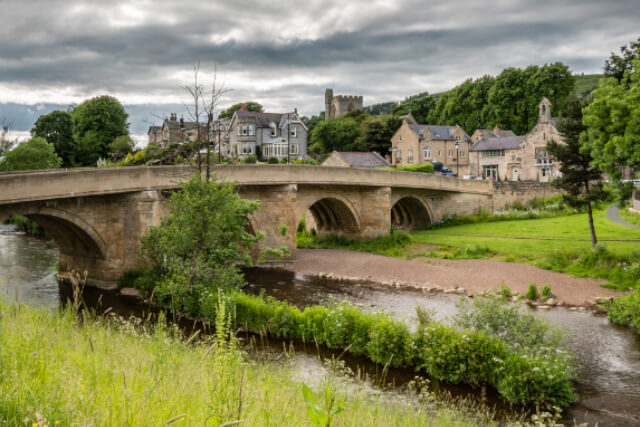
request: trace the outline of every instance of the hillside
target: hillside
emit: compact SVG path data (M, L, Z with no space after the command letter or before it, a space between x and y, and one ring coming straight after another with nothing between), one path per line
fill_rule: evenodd
M598 87L599 79L603 77L603 74L590 74L584 75L575 75L576 79L576 92L584 97ZM428 95L428 92L422 92L415 95L412 95L406 98L402 101L391 101L377 104L373 104L369 106L365 106L364 110L373 115L389 113L397 106L403 104L412 99L413 99ZM432 96L437 97L442 96L450 91L445 91L432 94Z

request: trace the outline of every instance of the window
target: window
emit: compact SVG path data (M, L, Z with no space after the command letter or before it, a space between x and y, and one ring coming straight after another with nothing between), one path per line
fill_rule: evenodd
M253 129L251 129L251 133L249 133L249 127L252 125L248 125L244 124L246 125L239 125L238 130L238 135L250 135L253 133Z
M408 150L407 161L408 163L412 163L413 161L413 150Z
M448 153L449 157L454 157L454 152L453 150L449 150Z
M298 155L299 153L299 148L298 144L290 144L290 151L289 153L293 155Z
M271 137L276 137L277 135L277 131L276 124L274 122L270 122L269 127L270 125L271 133Z
M438 157L442 156L441 155L441 150L438 150Z
M465 157L465 152L463 151L459 151L458 153L460 158Z
M296 126L294 126L290 128L290 136L294 138L297 136L297 130Z
M483 165L483 178L496 180L498 176L498 165Z
M247 134L249 135L253 135L254 133L254 125L250 124L248 126L248 130Z
M430 160L431 158L431 151L430 147L426 147L424 150L424 159L426 160Z
M249 144L245 143L243 144L242 145L241 152L243 155L254 154L255 152L254 146L253 144Z
M456 136L456 140L459 144L461 142L461 138L458 134L458 136Z
M488 150L482 152L482 157L504 157L504 150Z
M396 153L396 163L401 163L402 161L402 153L399 149Z
M401 141L402 141L402 135L399 135L398 140Z

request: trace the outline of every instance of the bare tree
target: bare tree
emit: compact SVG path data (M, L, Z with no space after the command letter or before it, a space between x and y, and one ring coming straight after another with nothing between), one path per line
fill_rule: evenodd
M0 143L0 156L1 158L4 154L12 149L15 142L10 140L10 133L13 126L13 121L10 121L5 118L1 118Z
M194 76L193 84L183 86L193 100L193 108L190 108L186 103L184 105L189 115L196 125L196 140L194 146L197 151L198 165L198 170L201 171L201 161L200 148L201 144L200 137L200 117L202 113L200 109L200 105L204 91L204 86L198 82L198 78L200 66L200 60L195 64L193 64ZM181 132L184 136L184 130L182 127ZM181 119L181 127L183 123Z
M214 62L214 69L213 73L210 93L202 95L202 100L203 108L207 115L207 156L206 160L207 162L206 177L208 181L210 178L210 148L212 140L212 126L215 109L216 109L221 98L227 93L231 91L231 89L226 89L224 82L219 84L217 78L217 64ZM218 162L221 162L221 141L219 136L218 140L219 150ZM218 129L218 136L220 133L220 129ZM218 127L220 126L220 122L218 122Z

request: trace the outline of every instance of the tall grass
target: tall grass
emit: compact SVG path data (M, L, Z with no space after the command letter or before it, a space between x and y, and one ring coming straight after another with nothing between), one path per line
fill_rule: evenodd
M2 328L1 345L0 418L7 425L49 426L60 425L123 426L192 425L222 425L242 420L239 425L314 425L308 415L301 380L294 380L294 371L286 364L263 363L249 360L237 345L229 329L224 310L218 310L216 337L187 340L175 329L160 321L153 327L134 320L125 321L116 317L106 320L89 316L75 319L72 308L59 312L0 302ZM455 412L451 407L410 399L387 399L354 386L335 391L335 401L345 409L333 418L332 425L345 426L377 425L418 426L481 425L493 424L485 414ZM321 402L327 378L314 388L314 400Z
M354 240L341 236L328 235L323 237L310 234L303 229L298 231L297 236L297 248L343 249L380 254L381 255L394 256L398 257L402 255L403 251L411 242L411 238L409 234L398 230L392 229L391 233L387 236L382 236L375 239L367 240Z

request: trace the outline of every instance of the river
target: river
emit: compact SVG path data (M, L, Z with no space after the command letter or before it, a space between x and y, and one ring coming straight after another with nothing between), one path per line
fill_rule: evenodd
M568 330L568 346L576 355L582 366L576 387L580 401L565 411L563 421L571 425L574 421L600 425L635 426L640 425L640 336L633 330L611 324L604 316L598 316L588 312L571 311L561 308L538 312L552 323ZM358 284L332 281L325 279L311 278L280 270L251 269L245 273L249 284L245 291L256 293L263 289L266 294L288 301L302 307L310 304L325 303L331 298L346 298L368 310L382 310L402 318L414 318L416 305L426 309L435 309L437 319L445 321L456 311L455 304L459 297L441 294L427 294L413 290L391 289L382 285L362 283ZM51 241L31 237L16 231L11 225L0 225L0 292L11 298L28 304L55 307L68 295L69 289L58 285L55 276L57 249ZM103 307L113 306L123 313L135 313L138 309L135 302L108 292L90 290L87 296L91 301L101 299ZM320 371L317 360L301 352L296 358L305 376ZM346 358L352 369L375 372L375 368L360 358ZM389 375L395 384L404 383L414 377L410 371L397 370ZM453 394L474 393L466 387L449 387Z

